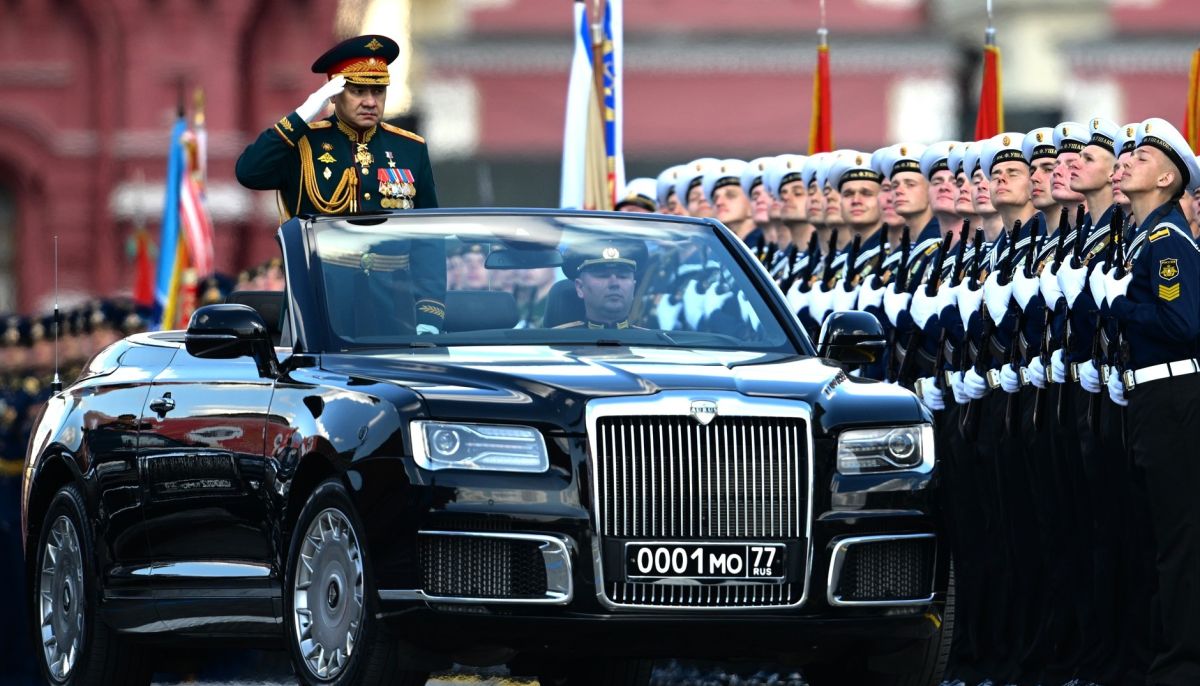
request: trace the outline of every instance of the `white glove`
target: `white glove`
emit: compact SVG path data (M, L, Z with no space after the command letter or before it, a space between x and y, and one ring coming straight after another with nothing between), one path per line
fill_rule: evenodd
M983 296L983 290L981 287L973 290L967 285L967 280L965 279L957 288L957 303L962 321L965 328L969 324L971 315L979 311Z
M817 285L812 288L810 292L810 298L808 306L810 316L819 324L823 323L825 317L831 310L833 303L834 294L836 289L824 290L823 286Z
M1060 267L1057 273L1060 288L1070 308L1074 306L1075 301L1082 291L1086 280L1086 264L1074 269L1068 262L1064 262Z
M992 320L998 323L1006 312L1012 299L1013 285L1011 281L1004 285L999 284L999 275L996 271L987 276L983 289L985 301Z
M951 389L954 397L957 404L962 405L966 404L971 399L966 394L964 385L962 372L954 372L951 376L950 381Z
M1091 272L1088 277L1088 287L1093 299L1097 306L1103 306L1105 295L1105 275L1101 265L1097 265Z
M729 298L733 296L733 291L718 294L718 285L715 280L704 293L704 317L708 317L721 308Z
M1128 406L1128 401L1125 397L1125 389L1123 380L1121 374L1114 371L1109 377L1107 385L1107 389L1111 400L1116 404L1122 407Z
M438 334L440 333L439 328L433 325L427 324L418 324L415 328L416 335Z
M1038 277L1025 277L1023 269L1018 269L1012 280L1013 290L1013 296L1022 310L1025 310L1034 296L1038 293L1040 286Z
M936 386L934 377L924 377L917 380L917 385L919 389L918 395L929 410L937 411L945 410L945 405L942 391Z
M903 291L897 292L895 282L884 292L884 308L887 315L893 326L897 326L899 314L906 310L909 306L911 295Z
M844 284L839 284L833 290L834 293L832 309L835 311L845 311L854 310L858 297L859 290L856 287L848 291L845 289Z
M938 290L936 296L937 299L935 305L939 314L946 309L952 307L956 306L958 291L956 287L952 287L948 285L942 285Z
M328 103L329 99L343 92L345 84L345 76L339 75L324 84L310 95L306 101L295 110L296 114L307 122L313 121L325 108Z
M659 301L655 310L655 314L659 329L670 331L678 328L679 316L683 306L682 300L672 303L672 299L669 294L665 294Z
M1078 373L1080 384L1084 390L1090 393L1100 393L1102 385L1099 372L1091 360L1088 360L1078 366Z
M743 291L738 290L737 296L740 313L743 321L749 324L751 328L756 330L759 328L761 321L746 297Z
M689 283L684 292L683 297L683 307L685 320L691 330L696 330L703 314L704 297L699 289L697 281L693 279Z
M1020 387L1020 378L1019 374L1011 364L1006 364L1000 368L1000 384L1002 389L1007 393L1015 393L1019 391Z
M793 313L799 313L808 303L810 290L802 290L802 281L797 279L787 293L787 300L790 308Z
M925 329L928 322L933 316L940 313L941 309L938 305L939 300L937 296L930 296L926 295L926 289L922 286L912 298L910 306L910 313L917 326L921 329ZM938 289L941 290L950 290L948 289Z
M1047 265L1042 271L1039 277L1040 289L1047 306L1051 308L1055 307L1059 299L1063 297L1062 291L1057 274L1057 270L1053 268L1053 265Z
M863 310L873 306L878 308L882 306L884 295L888 287L884 286L875 287L877 279L873 277L869 277L863 281L859 290L858 307Z
M1063 358L1063 353L1062 349L1054 350L1051 356L1051 378L1054 383L1062 384L1066 382L1066 365Z
M975 372L974 368L970 368L963 376L963 390L965 395L972 400L982 399L989 389L988 383L984 378Z
M1131 273L1126 272L1125 276L1118 278L1115 275L1116 268L1114 268L1104 275L1104 289L1106 297L1110 305L1114 302L1117 297L1126 296L1131 278Z
M1046 370L1041 360L1040 356L1034 356L1027 367L1027 373L1030 383L1043 390L1046 386Z

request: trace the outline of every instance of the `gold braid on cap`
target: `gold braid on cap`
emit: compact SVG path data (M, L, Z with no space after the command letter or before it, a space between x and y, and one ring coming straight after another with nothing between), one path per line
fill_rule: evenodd
M390 81L387 63L381 59L374 57L352 63L343 68L338 74L344 76L347 82L365 85L389 85Z
M303 189L319 214L338 214L357 211L357 196L358 180L353 167L344 169L341 180L328 201L320 193L313 162L311 146L306 137L299 140L299 150L301 162L301 180ZM299 214L299 198L296 211Z

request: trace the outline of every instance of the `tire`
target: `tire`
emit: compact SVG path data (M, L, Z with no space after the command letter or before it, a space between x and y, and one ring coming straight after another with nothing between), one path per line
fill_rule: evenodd
M285 637L299 683L317 686L367 685L422 686L429 674L398 670L400 643L376 617L378 601L371 568L361 538L363 529L344 486L334 477L318 485L299 514L289 548L283 596Z
M151 675L140 647L115 631L97 616L102 589L95 561L95 544L84 500L78 486L69 483L55 494L41 525L31 578L32 596L30 600L31 628L37 647L39 670L44 681L55 686L87 686L119 683L142 686L150 683Z

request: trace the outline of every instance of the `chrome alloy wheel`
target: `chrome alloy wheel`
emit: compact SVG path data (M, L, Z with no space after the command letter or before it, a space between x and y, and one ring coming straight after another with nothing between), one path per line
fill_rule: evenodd
M85 625L83 562L79 536L70 518L63 514L55 520L46 538L38 584L38 604L40 615L41 638L48 672L56 681L66 681L80 656Z
M354 650L364 615L364 583L362 558L357 537L347 516L339 509L329 508L319 513L310 524L300 547L293 588L293 606L295 630L301 656L311 675L322 680L333 679L342 672Z

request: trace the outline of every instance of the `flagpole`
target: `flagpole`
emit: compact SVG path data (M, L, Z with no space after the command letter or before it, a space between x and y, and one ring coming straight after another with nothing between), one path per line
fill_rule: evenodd
M832 124L829 64L829 50L825 0L819 0L820 23L817 33L818 40L816 64L814 68L812 107L811 111L809 145L808 154L832 151Z

